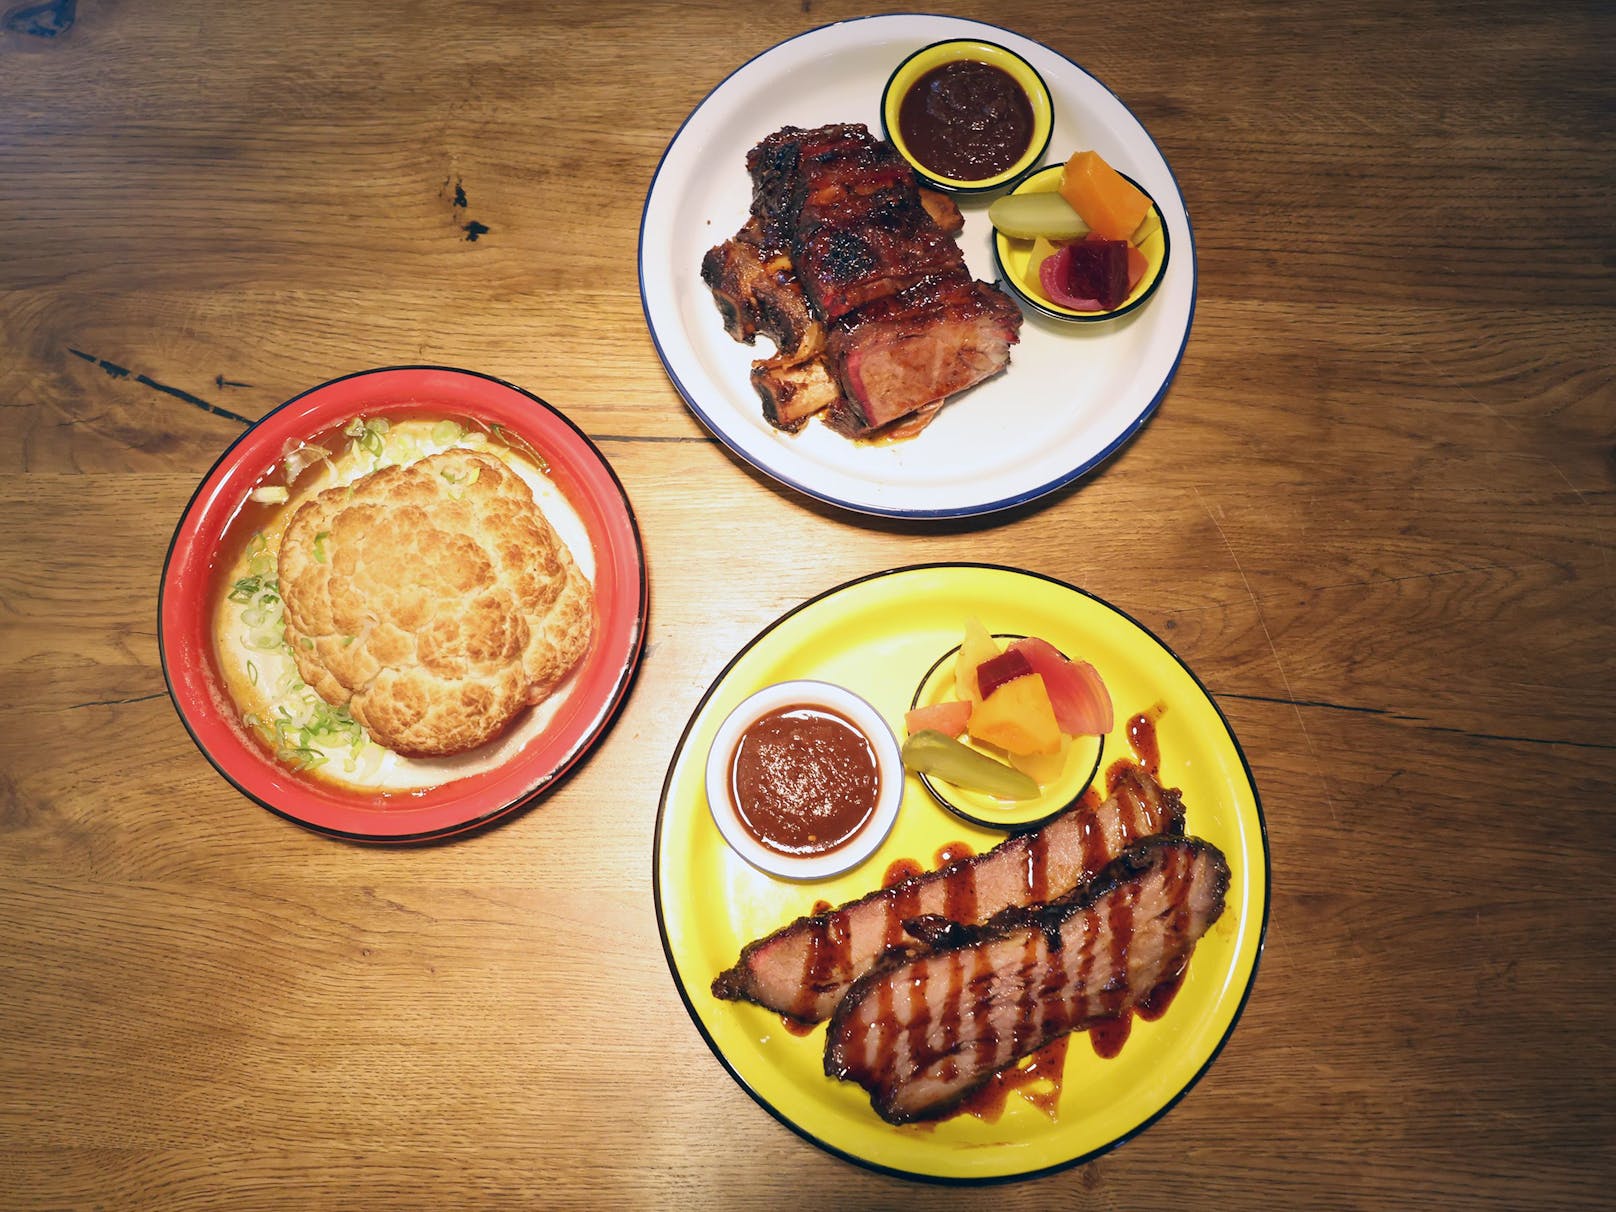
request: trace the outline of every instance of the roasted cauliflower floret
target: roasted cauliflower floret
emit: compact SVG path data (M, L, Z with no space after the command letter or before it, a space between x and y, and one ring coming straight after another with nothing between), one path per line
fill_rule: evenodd
M539 508L526 482L496 458L458 448L371 473L349 485L323 491L299 508L285 531L277 566L288 640L302 678L328 703L346 706L374 741L404 756L445 756L469 750L495 737L525 708L543 700L582 657L591 642L594 610L591 586Z

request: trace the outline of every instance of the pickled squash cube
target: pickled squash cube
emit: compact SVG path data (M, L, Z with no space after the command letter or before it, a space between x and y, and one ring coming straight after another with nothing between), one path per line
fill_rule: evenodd
M968 726L969 735L975 740L995 745L1012 754L1051 754L1059 751L1061 735L1045 684L1038 674L1032 673L1002 684L973 709Z
M1092 231L1107 239L1128 241L1151 209L1150 198L1126 180L1094 151L1079 151L1071 157L1065 168L1059 192L1081 216Z

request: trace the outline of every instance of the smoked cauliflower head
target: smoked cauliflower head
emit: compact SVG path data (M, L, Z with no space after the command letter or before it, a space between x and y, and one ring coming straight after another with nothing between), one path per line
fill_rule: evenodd
M385 467L345 486L322 491L299 508L286 529L279 555L279 586L285 609L286 636L303 679L328 703L345 706L374 740L400 755L445 756L470 750L500 734L523 709L543 700L586 652L594 629L592 587L518 475L495 457L453 449L404 466Z

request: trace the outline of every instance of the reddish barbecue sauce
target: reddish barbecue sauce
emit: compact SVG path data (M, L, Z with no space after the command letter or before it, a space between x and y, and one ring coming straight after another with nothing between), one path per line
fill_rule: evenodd
M925 871L916 860L904 858L896 860L889 865L883 879L882 888L890 888L906 879L917 878Z
M1023 88L1004 70L972 59L946 63L922 75L904 96L899 107L898 130L905 146L920 164L936 175L960 181L976 181L994 177L1013 167L1027 151L1032 141L1033 117L1031 104Z
M1156 729L1156 723L1165 708L1159 703L1148 711L1137 714L1128 721L1127 728L1128 739L1140 766L1153 775L1160 775L1160 752Z
M856 835L873 816L880 793L880 773L871 740L853 722L826 708L801 704L783 707L764 715L743 730L730 764L730 791L742 827L765 848L786 855L813 856L835 850Z
M1006 1108L1011 1093L1020 1091L1023 1099L1040 1109L1053 1121L1056 1117L1070 1035L1062 1035L1031 1054L1026 1060L998 1072L959 1103L957 1113L970 1115L990 1123L997 1122Z

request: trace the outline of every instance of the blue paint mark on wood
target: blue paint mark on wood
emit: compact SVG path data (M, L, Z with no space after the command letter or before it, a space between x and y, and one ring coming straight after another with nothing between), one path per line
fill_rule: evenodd
M10 9L0 19L0 26L9 32L42 38L53 39L69 31L76 21L76 0L48 0L43 3L24 4Z
M250 419L213 404L195 395L159 382L144 374L133 375L133 382L168 395L215 415L246 425L254 424ZM130 378L134 372L124 367L69 346L70 353L98 367L112 378ZM220 377L220 385L224 386L227 382Z

